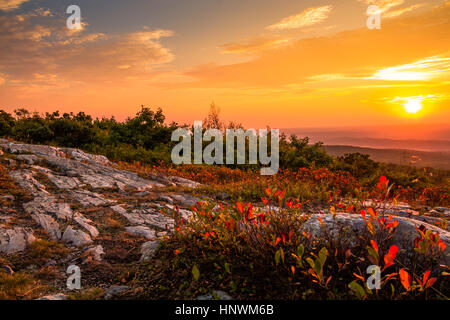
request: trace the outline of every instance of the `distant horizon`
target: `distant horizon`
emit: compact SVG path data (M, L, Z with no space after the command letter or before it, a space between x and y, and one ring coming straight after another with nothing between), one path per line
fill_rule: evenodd
M63 107L57 108L48 108L38 109L31 107L25 106L9 107L0 105L0 109L12 114L18 109L25 109L32 113L36 112L42 114L58 111L62 114L71 112L75 114L82 112L91 115L94 119L109 118L113 117L119 121L123 121L130 117L134 116L140 110L141 106L147 107L154 110L161 108L166 115L166 111L163 106L148 104L141 104L137 107L134 107L126 110L130 110L129 114L124 114L120 116L116 114L91 112L88 108L78 108L68 109ZM403 119L396 123L392 123L388 124L384 123L375 123L367 125L328 125L306 126L278 126L280 130L300 129L311 130L337 130L344 129L349 130L371 129L383 127L408 126L416 126L420 127L427 126L435 126L448 128L450 131L450 123L440 122L421 121L419 122ZM207 114L211 105L210 103L203 108L203 115L201 115L192 122L202 120ZM240 123L238 118L231 119L223 118L226 123L230 121ZM171 119L166 116L166 121L174 121L182 125L182 121L175 121L175 119ZM266 124L259 127L271 126L270 121ZM252 125L244 127L255 128L258 126L250 126ZM220 106L217 107L221 110Z
M301 136L309 136L312 141L325 141L332 140L335 144L338 138L345 142L339 142L339 145L347 145L367 147L379 147L372 144L348 144L347 140L356 138L361 140L366 139L377 139L386 140L392 142L439 142L450 143L450 138L446 139L442 137L450 137L450 123L419 123L404 122L396 124L378 124L364 125L342 126L327 126L309 127L305 126L291 127L278 127L280 131L288 134L295 133ZM88 111L80 110L65 111L65 112L77 114L79 112L83 112L91 116L95 119L109 118L113 117L118 121L124 121L129 117L133 117L140 109L120 119L114 115L109 116L105 115L93 115ZM51 113L57 111L62 115L64 112L58 109L51 109L39 111L31 108L19 107L9 110L0 106L0 109L13 114L16 109L24 108L32 113L37 112L43 115L47 112ZM166 116L166 123L176 122L181 125L192 125L194 123L178 122ZM251 128L256 129L269 127L274 128L276 127L267 124L261 127L249 126L243 126L247 129ZM226 119L220 119L226 124L232 120ZM203 117L194 121L200 121L204 119L207 113L206 111ZM318 135L325 135L321 138L314 138ZM232 121L236 123L240 123L238 119ZM414 130L415 136L411 134L411 130ZM150 108L155 111L157 107ZM425 149L415 149L419 151ZM423 136L424 131L427 135ZM164 114L166 110L162 109ZM324 136L332 134L332 136Z

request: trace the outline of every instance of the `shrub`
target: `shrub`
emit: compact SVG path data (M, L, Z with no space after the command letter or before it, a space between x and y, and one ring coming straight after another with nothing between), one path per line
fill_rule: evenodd
M2 110L0 110L0 136L7 136L11 134L12 127L14 126L14 118L8 113Z
M166 239L147 266L152 272L143 272L142 285L146 286L149 295L172 299L189 298L218 289L227 291L236 299L444 299L448 293L448 281L441 269L447 270L449 266L440 266L437 262L445 247L437 235L423 228L418 229L418 237L410 246L410 253L406 254L390 242L399 223L371 209L361 212L367 230L352 247L347 246L345 231L332 230L340 234L332 236L323 225L324 236L317 238L303 231L302 226L311 217L304 210L303 203L286 199L286 191L267 188L263 197L264 207L258 209L250 203L237 202L235 206L225 206L201 201L193 207L194 217L188 221L178 220L175 236ZM379 289L368 289L367 282L370 275L365 274L369 267L378 267L381 272ZM388 180L383 177L377 187L387 195L390 188Z

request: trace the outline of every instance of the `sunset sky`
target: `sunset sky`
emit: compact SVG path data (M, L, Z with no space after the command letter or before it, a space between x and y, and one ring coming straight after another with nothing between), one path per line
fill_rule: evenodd
M0 0L0 108L10 112L19 107L40 111L83 111L98 117L112 115L121 120L139 110L140 105L163 108L168 120L186 124L203 119L213 101L221 108L221 115L225 120L239 122L247 127L260 128L270 124L272 128L370 126L383 124L422 123L437 123L450 125L450 1L434 0L124 0L54 0L50 1ZM73 3L80 6L83 25L82 31L69 30L66 26L66 8ZM368 30L366 10L371 3L381 7L381 29Z

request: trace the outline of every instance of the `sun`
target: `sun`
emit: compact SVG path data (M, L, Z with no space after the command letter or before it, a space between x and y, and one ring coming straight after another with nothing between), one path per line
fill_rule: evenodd
M423 107L423 106L421 101L417 99L410 99L404 104L404 108L407 113L415 114L416 113L420 111Z

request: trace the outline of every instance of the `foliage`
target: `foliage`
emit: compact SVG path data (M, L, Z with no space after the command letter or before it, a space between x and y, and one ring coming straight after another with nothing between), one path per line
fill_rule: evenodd
M171 134L176 128L185 127L174 123L166 124L162 109L153 110L141 105L141 110L134 116L120 122L113 117L109 118L95 119L83 112L61 114L57 111L43 115L32 113L25 109L16 109L13 116L0 109L0 135L29 143L48 144L66 147L76 147L93 153L102 154L114 161L137 162L142 164L161 165L167 170L181 171L186 178L190 178L203 183L207 179L208 171L213 171L214 179L236 183L232 188L236 189L249 187L243 180L257 179L255 174L259 169L258 165L245 165L218 165L211 167L185 165L180 168L171 165L171 151L176 142L171 142ZM421 169L409 166L403 166L373 162L368 155L356 153L336 158L328 155L320 143L310 144L309 139L280 134L280 170L277 178L284 180L287 171L292 179L296 179L295 175L305 169L312 170L327 170L337 176L346 172L362 186L370 188L376 185L379 176L385 176L393 183L397 193L407 200L415 200L420 196L420 201L433 205L442 200L450 202L449 182L450 178L450 171L431 169L432 168ZM220 118L220 109L212 103L210 111L205 120L204 129L216 127L223 131L227 128L243 128L241 124L230 123L227 127ZM243 197L251 196L251 200L258 199L263 186L257 182ZM308 184L297 184L296 189L304 189L304 194L317 191ZM353 189L352 181L347 188L341 185L336 186L339 192L346 193L345 189ZM246 153L250 147L248 138L246 144ZM204 147L210 142L204 141ZM188 176L190 170L192 174Z
M446 271L448 267L436 263L446 246L437 236L422 228L418 229L418 240L409 244L414 255L410 257L390 242L399 223L372 209L360 212L366 224L366 233L350 248L345 245L345 236L331 237L325 236L318 238L301 228L308 219L314 219L305 211L304 204L286 196L286 190L267 188L262 198L264 205L261 209L248 202L237 202L233 206L204 202L199 202L193 207L194 217L188 221L179 221L174 236L165 240L154 257L147 265L151 272L143 271L144 278L140 284L145 286L149 295L165 298L185 299L218 289L228 292L236 299L441 299L445 299L449 294L449 281ZM370 274L365 273L369 266L379 266L380 272L380 288L370 289L367 284ZM387 178L381 177L378 187L386 192L391 189Z

